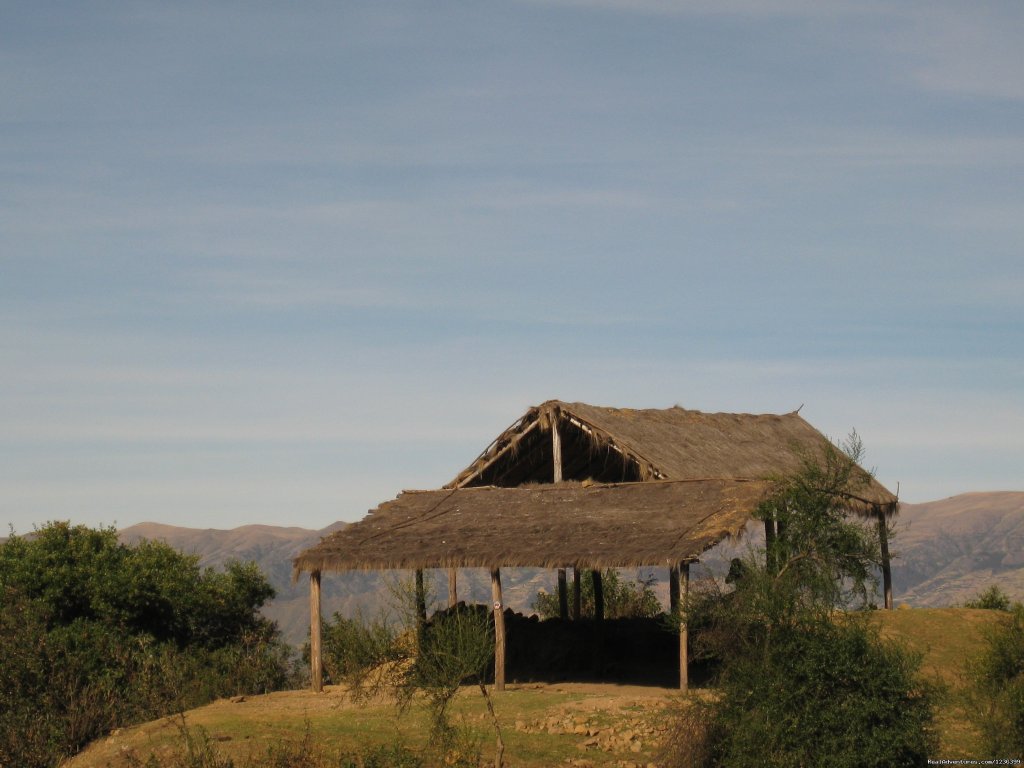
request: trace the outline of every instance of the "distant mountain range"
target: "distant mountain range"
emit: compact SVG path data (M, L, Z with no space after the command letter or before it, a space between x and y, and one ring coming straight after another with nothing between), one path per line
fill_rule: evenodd
M292 559L303 550L318 543L322 537L347 525L340 522L321 530L260 525L250 525L228 530L186 528L154 523L142 523L118 531L121 540L131 544L143 539L160 540L185 553L198 555L202 566L220 567L230 560L256 561L278 593L276 598L264 608L264 614L277 621L289 643L302 644L308 635L309 619L308 579L304 576L297 582L292 581ZM338 612L352 617L358 613L372 617L394 605L390 585L394 578L389 574L357 571L325 574L322 580L322 611L326 617ZM526 611L539 588L552 589L554 575L541 569L511 569L503 574L504 597L507 604L517 611ZM490 603L490 576L481 569L460 570L458 582L459 598L468 601ZM434 574L427 587L443 600L447 599L447 572Z
M992 584L997 584L1014 599L1024 601L1024 492L988 492L964 494L933 502L901 505L894 542L893 578L896 600L916 606L938 607L964 603Z
M967 493L939 501L902 505L892 546L895 602L919 606L945 606L961 604L992 584L997 584L1014 599L1024 600L1024 492ZM277 621L289 642L302 643L308 632L308 588L306 578L293 584L291 561L296 555L346 523L338 523L319 531L293 527L253 525L227 530L185 528L145 522L119 531L123 541L134 542L144 538L161 540L186 553L199 555L202 566L220 566L231 559L257 562L277 591L277 597L264 609L267 616ZM325 573L322 584L324 614L374 615L391 605L387 575L374 572ZM505 600L514 610L527 611L538 589L554 589L555 572L541 569L510 569L504 573ZM480 568L459 571L459 599L490 603L489 575ZM702 558L712 571L719 571L738 548L728 542ZM446 575L438 571L431 582L435 594L446 600ZM664 580L655 589L664 600L668 596ZM641 572L665 578L660 569L645 568Z

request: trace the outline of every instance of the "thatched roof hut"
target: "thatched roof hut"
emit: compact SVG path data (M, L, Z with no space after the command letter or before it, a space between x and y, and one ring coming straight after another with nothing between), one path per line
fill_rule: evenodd
M648 565L670 566L674 586L705 550L743 529L774 483L834 450L829 440L795 412L780 414L705 413L681 408L633 410L554 401L531 408L500 435L466 468L440 490L406 492L371 511L363 520L332 534L294 559L295 573L310 572L318 595L320 571L489 567L496 584L496 605L501 603L497 571L502 565L586 569ZM862 469L855 489L845 495L845 503L855 514L876 516L884 535L886 517L897 512L898 499ZM891 583L885 551L886 606L891 607ZM683 681L685 685L685 634L681 646ZM450 572L450 597L454 599L454 571ZM560 573L560 589L564 590L564 571Z

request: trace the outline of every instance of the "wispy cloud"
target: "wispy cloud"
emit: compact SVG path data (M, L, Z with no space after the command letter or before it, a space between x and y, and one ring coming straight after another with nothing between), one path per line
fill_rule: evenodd
M910 77L917 83L930 90L966 96L1018 101L1024 99L1024 49L1020 44L1019 30L1024 26L1024 10L1018 2L988 2L968 5L957 3L930 4L904 16L910 27L909 33L891 41L893 47L905 57Z
M841 0L622 0L554 0L550 2L543 0L528 0L548 5L554 4L578 8L610 10L620 12L677 16L684 15L744 16L751 17L792 16L819 16L840 13L862 13L885 8L881 3L860 3Z

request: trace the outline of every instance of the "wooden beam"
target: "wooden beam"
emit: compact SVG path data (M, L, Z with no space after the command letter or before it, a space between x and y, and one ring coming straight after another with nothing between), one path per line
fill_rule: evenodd
M688 692L688 634L687 611L689 576L689 563L682 563L677 570L677 587L680 601L679 648L679 669L680 691Z
M776 570L776 564L775 560L776 552L776 528L774 516L765 519L764 523L765 533L766 567L769 574L774 574Z
M559 618L564 621L568 619L568 605L566 569L560 567L557 571L557 583L559 610Z
M457 585L457 568L448 568L448 608L455 608L458 602Z
M425 632L426 620L426 596L423 570L418 568L415 572L415 601L417 629L417 647L422 647Z
M881 554L884 597L884 607L889 610L893 609L892 579L890 557L888 542L888 534L886 518L884 513L880 507L876 507L876 512L878 519L878 526Z
M678 566L670 566L669 571L669 614L674 616L678 613L679 605L679 571Z
M563 482L563 474L561 440L557 418L557 414L553 413L550 418L551 422L552 451L553 473L553 483Z
M506 636L500 574L499 568L491 568L491 575L492 597L493 602L495 633L495 656L494 683L496 691L503 691L505 687Z
M310 653L311 675L311 687L314 692L323 692L321 628L321 573L318 569L310 572Z
M505 454L516 449L520 441L533 431L537 426L538 422L534 421L527 426L524 430L510 439L508 443L499 450L475 471L470 471L460 480L454 483L454 487L459 488L464 487L475 478L481 477L486 470L490 468ZM474 463L474 464L485 460L486 450Z
M581 617L581 611L582 595L580 579L580 569L573 567L573 583L574 587L572 616L573 620L579 620Z
M591 571L593 583L594 601L595 605L594 612L594 619L599 622L604 620L604 607L603 584L602 575L600 569Z

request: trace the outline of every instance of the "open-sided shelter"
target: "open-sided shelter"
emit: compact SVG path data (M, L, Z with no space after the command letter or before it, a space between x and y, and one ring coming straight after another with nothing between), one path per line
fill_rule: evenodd
M550 401L532 408L496 438L466 469L438 491L407 491L371 511L363 520L332 534L294 560L295 573L310 572L314 685L319 681L319 582L322 571L449 568L449 602L456 602L455 568L485 567L491 570L496 630L496 683L504 684L503 626L500 567L558 567L561 613L566 617L565 571L615 567L668 566L673 610L686 598L689 565L710 547L743 530L774 481L796 472L831 448L828 440L795 412L779 415L707 413L680 408L635 410ZM885 520L898 510L897 498L866 473L844 501L853 513L877 518L883 545L883 576L886 608L892 607ZM686 623L680 636L680 685L686 686ZM766 536L774 535L770 521L766 521Z

